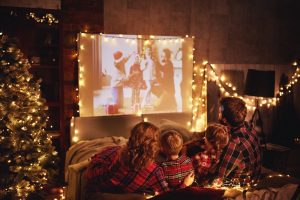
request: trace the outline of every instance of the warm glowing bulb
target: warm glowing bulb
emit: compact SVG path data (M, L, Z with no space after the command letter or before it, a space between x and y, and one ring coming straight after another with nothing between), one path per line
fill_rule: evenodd
M75 136L72 138L73 142L78 142L79 140L78 136Z
M204 65L208 64L208 61L206 60L205 59L202 63L202 65Z
M293 62L293 66L297 66L297 62L295 62L297 61Z
M143 115L142 114L142 111L140 110L138 111L137 111L136 115L139 116Z
M223 81L225 81L225 76L223 75L222 74L220 80Z

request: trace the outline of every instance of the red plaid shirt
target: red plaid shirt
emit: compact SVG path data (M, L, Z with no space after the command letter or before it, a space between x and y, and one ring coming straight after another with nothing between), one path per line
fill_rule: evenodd
M102 192L121 193L151 193L156 192L160 193L168 190L167 182L165 181L163 171L161 167L154 163L138 171L133 170L123 163L118 161L120 153L121 147L117 146L118 147L110 147L92 157L91 162L87 169L86 173L86 177L88 180L88 186L87 191L94 192L98 191Z
M188 143L186 146L187 155L192 158L193 162L193 165L195 169L196 175L196 179L197 183L203 185L203 184L207 184L210 178L212 178L208 175L215 169L215 167L219 160L218 155L217 157L216 152L214 149L206 150L206 148L204 138L202 138L202 139Z
M163 162L161 165L163 169L166 181L168 182L168 186L173 189L179 188L181 186L184 179L188 174L194 171L193 165L191 159L184 155L180 155L178 159L174 160L171 160Z
M217 177L223 179L223 181L229 181L235 178L240 180L248 178L252 180L258 178L261 168L261 149L259 140L254 129L250 127L246 122L242 125L231 129L230 132L231 137L228 146L226 146L221 156L219 165L217 168L216 173Z

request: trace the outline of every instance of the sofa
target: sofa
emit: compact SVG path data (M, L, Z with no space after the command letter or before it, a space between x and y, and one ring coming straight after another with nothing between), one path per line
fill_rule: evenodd
M161 130L170 129L175 129L183 134L182 135L185 142L191 139L192 135L188 130L188 122L190 122L192 118L192 113L157 113L155 114L144 114L139 116L135 115L117 115L107 116L85 117L80 117L72 118L70 125L70 140L71 145L66 154L65 165L65 181L67 185L66 195L66 199L73 200L86 199L85 189L84 191L85 183L85 179L83 175L91 157L96 153L108 146L117 145L122 145L126 144L127 140L134 125L142 121L148 121L158 126Z
M82 200L87 199L112 200L116 199L125 200L136 200L145 199L145 196L134 194L112 194L98 193L88 197L85 191L86 181L84 175L85 170L90 161L90 159L95 153L99 152L104 148L108 146L119 145L125 145L127 141L132 127L137 123L143 120L151 122L156 125L162 130L170 129L174 129L181 133L185 141L197 138L202 137L201 133L192 133L188 131L188 122L192 117L190 113L162 113L160 114L154 114L137 116L133 115L108 116L94 117L81 117L73 118L71 122L71 145L66 154L65 167L66 197L67 200ZM228 199L253 199L254 197L258 199L263 199L267 197L270 199L299 199L300 195L299 180L264 168L265 178L257 185L250 190L244 191L232 189L224 190L218 190L195 188L187 188L183 190L169 192L165 194L153 197L153 200L174 199L180 199L183 197L190 199L221 199L222 196ZM72 140L75 136L77 140Z

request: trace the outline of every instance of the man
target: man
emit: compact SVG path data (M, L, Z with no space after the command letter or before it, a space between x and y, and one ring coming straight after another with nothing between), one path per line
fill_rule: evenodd
M131 53L129 56L125 57L121 51L118 51L113 54L114 60L114 69L111 76L112 76L111 81L111 86L113 99L113 103L118 105L118 108L123 108L123 101L124 97L123 92L123 88L124 82L126 78L125 67L125 65L129 59L131 55Z
M220 122L228 127L230 138L228 145L225 148L220 158L219 164L217 168L215 177L221 179L223 184L227 182L239 184L245 184L251 180L255 180L259 177L261 168L261 150L260 143L255 131L245 120L247 113L247 109L244 101L239 98L233 97L225 97L220 100L219 118Z

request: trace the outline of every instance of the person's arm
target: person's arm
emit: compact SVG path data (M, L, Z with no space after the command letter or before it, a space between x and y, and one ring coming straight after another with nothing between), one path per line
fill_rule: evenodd
M225 178L233 171L237 168L241 158L241 152L239 148L237 143L233 142L230 142L228 146L224 150L223 156L220 161L219 167L216 168L216 178L224 179Z
M90 180L100 176L108 172L114 164L115 164L119 157L119 151L121 147L108 147L99 153L95 155L91 158L91 161L86 171L85 176L88 180Z
M193 172L192 172L188 174L183 181L183 182L180 186L180 188L184 188L190 186L194 181L195 177L195 173Z
M157 195L157 193L159 194L164 192L169 191L168 183L166 181L164 176L163 169L161 167L157 167L153 173L153 174L149 181L148 185L154 190Z

